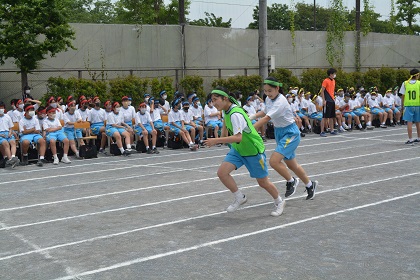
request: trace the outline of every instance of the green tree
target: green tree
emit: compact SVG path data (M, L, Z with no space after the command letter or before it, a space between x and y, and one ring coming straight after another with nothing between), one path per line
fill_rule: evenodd
M72 43L75 34L67 22L64 12L57 3L61 0L0 0L0 63L4 64L6 59L11 58L20 70L22 79L22 88L27 85L27 73L38 68L41 60L45 59L48 54L53 58L56 54L69 48L73 48Z
M133 24L178 24L178 0L173 0L167 5L165 5L163 0L120 0L115 3L116 23ZM190 7L190 1L185 1L185 14L188 15L189 5Z
M227 22L223 22L223 18L221 17L217 17L212 13L205 12L206 18L202 19L195 20L188 22L192 25L203 26L217 27L221 27L230 28L231 26L232 18L230 18Z
M285 4L280 4L274 3L271 7L267 7L267 28L270 30L289 30L290 26L289 7ZM259 8L260 7L256 6L253 11L253 17L254 21L249 24L248 29L258 29L259 25Z
M295 30L304 30L309 31L314 30L313 5L302 3L297 3L295 7L296 8L295 23ZM316 30L327 31L328 21L331 15L331 9L325 8L317 5L315 6L316 20Z
M397 21L401 22L401 23L405 22L408 26L407 29L407 33L410 34L419 34L420 30L420 26L416 24L416 18L414 18L420 14L420 8L419 6L420 0L397 0L396 5L397 3L398 12L396 16Z

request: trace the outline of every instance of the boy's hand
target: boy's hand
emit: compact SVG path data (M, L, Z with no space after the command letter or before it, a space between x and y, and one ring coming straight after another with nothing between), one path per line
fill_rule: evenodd
M216 142L218 141L217 138L209 138L203 141L204 145L208 146L209 147L213 146L219 143Z

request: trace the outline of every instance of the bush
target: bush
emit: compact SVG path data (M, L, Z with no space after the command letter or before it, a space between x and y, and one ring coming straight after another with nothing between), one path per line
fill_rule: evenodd
M65 102L68 96L73 96L76 100L83 95L88 98L90 97L99 96L103 100L110 98L107 92L107 83L104 81L96 81L84 79L80 79L72 77L68 79L66 79L59 77L58 78L50 77L47 83L47 93L40 100L45 104L47 99L51 96L58 97L58 96L62 97Z
M259 75L252 75L250 76L239 76L231 77L227 79L217 79L213 81L212 86L214 88L217 86L222 86L226 88L230 92L238 91L242 92L243 98L243 102L247 97L248 95L261 87L263 80Z
M110 100L121 102L121 98L124 96L132 97L132 105L136 107L140 103L144 100L144 95L147 91L149 84L149 80L130 75L126 77L114 79L109 81L110 89Z
M202 77L193 75L195 76L185 76L182 80L181 78L180 84L183 89L186 96L191 93L195 91L197 95L201 100L205 100L205 94L203 84L204 81Z
M269 76L274 77L280 82L283 84L282 88L285 93L287 93L289 89L289 87L296 87L294 86L300 87L300 82L298 78L294 76L293 77L292 71L283 68L279 68L274 72L269 74Z
M166 99L171 100L172 100L174 92L172 85L174 80L170 77L161 77L160 79L158 78L154 78L150 81L151 95L156 98L160 98L160 92L164 90L166 91L168 98Z
M320 90L321 89L323 80L327 77L326 71L328 71L325 69L310 69L303 71L303 72L301 76L301 87L303 87L306 91L310 91L312 93L317 94Z

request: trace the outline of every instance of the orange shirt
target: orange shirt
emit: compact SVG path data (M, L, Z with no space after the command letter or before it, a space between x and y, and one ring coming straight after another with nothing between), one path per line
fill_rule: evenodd
M333 100L334 100L335 82L335 80L333 79L327 78L323 81L322 86L323 87L324 87L326 92L328 92L328 93L332 99Z

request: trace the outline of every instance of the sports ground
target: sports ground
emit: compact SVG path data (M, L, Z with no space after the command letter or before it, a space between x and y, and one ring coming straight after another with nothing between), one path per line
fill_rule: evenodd
M34 165L12 169L0 169L0 279L271 279L420 279L420 145L406 146L407 135L405 126L363 132L355 131L324 138L312 133L303 138L297 152L297 158L312 180L318 180L319 184L315 199L307 201L302 182L294 196L287 199L283 216L271 218L270 213L273 206L271 197L250 178L246 169L242 168L233 173L236 181L248 198L248 202L236 212L227 214L224 210L233 201L233 197L218 180L216 172L227 151L227 147L202 148L195 152L187 150L161 150L159 155L135 154L128 157L116 156L104 156L89 160L75 160L69 165L45 165L41 168ZM270 168L270 178L284 195L285 181ZM275 147L275 140L268 140L266 154L270 157Z

